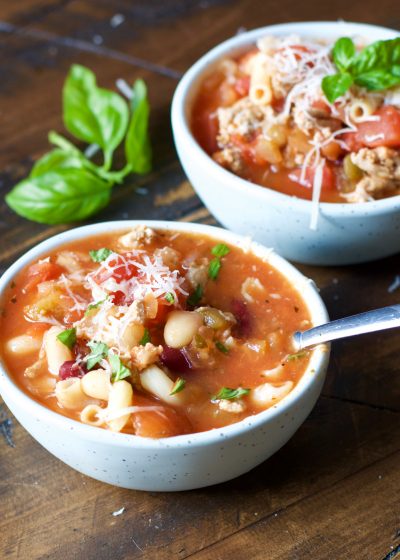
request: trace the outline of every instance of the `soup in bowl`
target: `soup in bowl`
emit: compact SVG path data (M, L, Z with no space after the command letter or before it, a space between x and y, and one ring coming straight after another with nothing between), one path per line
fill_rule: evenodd
M309 413L320 391L328 359L328 347L321 345L312 350L298 353L293 350L292 334L328 320L325 309L313 285L275 253L236 235L212 227L164 222L111 222L72 230L42 243L13 265L1 280L2 318L0 390L9 408L34 437L58 457L84 473L120 486L153 490L177 490L203 486L232 478L261 462L285 442ZM239 446L251 444L251 449L242 457ZM219 460L213 457L219 448Z
M399 237L394 233L400 229L400 101L399 77L383 66L392 57L382 53L396 51L400 40L398 32L380 27L342 22L306 22L275 25L243 33L219 45L206 54L187 71L176 90L172 107L172 119L175 142L184 169L203 201L222 224L239 233L251 235L259 241L272 246L287 259L315 264L348 264L370 260L392 254L400 250ZM377 75L385 75L385 80L377 81Z

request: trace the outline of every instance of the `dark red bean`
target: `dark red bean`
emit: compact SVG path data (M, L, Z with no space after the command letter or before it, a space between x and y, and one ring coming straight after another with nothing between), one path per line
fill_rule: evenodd
M252 329L252 322L250 313L246 303L242 300L237 299L233 299L231 303L231 310L237 321L237 324L233 330L235 335L243 338L250 336Z
M164 346L163 351L160 357L162 363L168 367L172 372L183 374L186 373L193 368L193 366L189 358L182 350Z
M59 379L63 380L74 377L83 377L87 372L86 366L81 363L76 363L75 360L65 361L60 367L59 372Z

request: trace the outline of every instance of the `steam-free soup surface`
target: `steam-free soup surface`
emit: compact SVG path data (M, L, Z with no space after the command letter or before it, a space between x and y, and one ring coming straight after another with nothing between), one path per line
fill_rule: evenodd
M63 415L102 428L156 438L202 431L230 424L275 405L291 391L305 370L309 361L308 353L293 354L291 339L293 332L310 326L309 314L299 293L279 272L254 254L203 235L152 230L144 226L129 231L104 234L67 244L26 267L15 279L6 292L1 321L1 342L3 355L10 374L26 393L45 406Z

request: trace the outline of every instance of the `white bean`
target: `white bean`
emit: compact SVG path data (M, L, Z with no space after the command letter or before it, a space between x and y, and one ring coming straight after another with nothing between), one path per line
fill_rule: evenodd
M5 348L7 352L20 355L25 355L40 351L42 342L40 338L29 335L20 335L9 339L6 343Z
M58 401L58 404L67 409L81 409L91 401L83 391L81 385L81 379L76 377L56 382L55 394Z
M132 405L133 393L132 386L125 379L112 384L110 391L108 403L107 412L111 414L117 412L122 409ZM131 414L126 414L125 415L106 421L111 431L120 432L129 420Z
M281 384L276 385L269 383L265 383L260 385L251 391L251 397L254 403L259 406L266 407L275 404L285 397L289 393L293 387L293 381L287 381Z
M164 338L167 345L173 348L181 348L190 343L200 327L203 325L203 319L199 314L195 312L175 310L170 313L167 318L167 321L164 328Z
M44 334L43 343L48 365L48 369L51 374L56 376L59 374L59 370L62 364L66 361L72 360L73 356L71 350L56 338L58 335L66 329L57 326L53 326Z
M98 399L103 400L108 400L111 386L110 381L110 376L105 370L99 369L90 371L82 377L81 382L82 389L87 396Z
M156 396L165 402L174 405L182 404L182 397L181 393L170 395L174 385L174 383L162 369L155 365L151 365L141 372L140 376L140 380L143 388Z

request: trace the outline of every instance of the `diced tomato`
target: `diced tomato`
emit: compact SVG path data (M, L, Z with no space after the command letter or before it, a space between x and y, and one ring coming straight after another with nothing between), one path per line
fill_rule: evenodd
M29 267L28 272L28 279L23 289L25 293L29 292L39 284L46 281L58 278L64 270L63 268L55 263L48 261L42 261L34 264Z
M272 102L271 103L272 108L278 113L283 111L285 103L286 98L284 97L280 97L282 98L273 98Z
M124 305L126 302L126 296L124 292L120 291L117 291L110 294L110 298L111 302L115 305Z
M236 80L234 87L236 91L240 97L244 97L248 95L250 84L250 76L246 75L244 75Z
M114 258L109 260L107 268L101 266L98 271L94 274L93 278L96 283L100 284L104 282L110 278L112 278L118 283L132 278L137 275L138 270L136 266L132 263L126 261L120 256L118 255Z
M196 138L205 151L210 154L215 153L218 149L217 137L219 130L219 122L214 110L211 112L205 111L199 112L194 115L193 124L196 131Z
M231 140L234 145L239 148L242 157L245 162L252 164L260 164L258 163L254 148L255 144L256 136L252 139L246 140L242 136L236 135L231 135ZM265 161L263 161L263 165L265 165Z
M294 170L290 172L289 176L290 180L294 181L300 184L306 188L312 189L315 175L316 168L308 167L307 166L304 179L303 183L301 180L302 171L300 168ZM332 168L329 164L325 163L323 168L322 179L322 190L333 190L336 185L336 179L335 174Z
M328 115L330 115L332 111L331 112L331 107L321 98L317 98L319 99L314 99L311 104L312 108L327 114Z
M400 148L400 111L393 106L387 106L382 107L375 112L373 116L379 117L379 120L366 121L358 124L357 131L344 134L342 138L346 143L350 151L357 151L363 147L375 148L381 146L396 148Z

